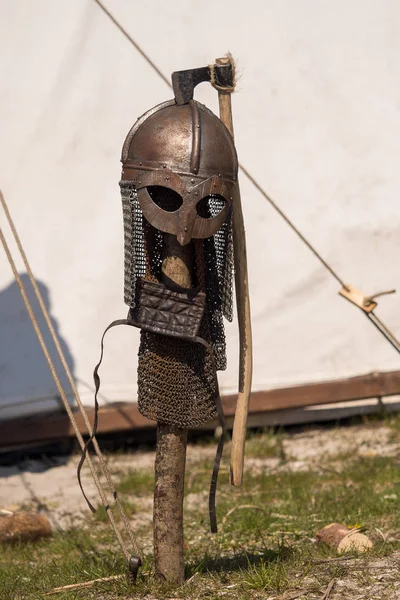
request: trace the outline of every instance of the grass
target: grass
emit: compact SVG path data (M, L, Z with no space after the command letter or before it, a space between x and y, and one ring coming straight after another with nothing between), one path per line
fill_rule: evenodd
M121 503L126 513L129 518L133 516L137 511L136 505L132 501L122 498ZM92 518L97 522L101 522L105 523L109 520L104 506L100 505L96 510ZM118 522L121 518L119 512L115 511L115 517Z
M132 471L121 478L118 485L119 492L124 493L131 493L137 496L146 495L150 493L154 486L154 475L153 471L146 470L138 470Z
M287 459L284 449L283 441L285 437L283 433L279 431L277 432L270 428L266 428L264 431L255 433L249 432L246 448L246 456L249 458L256 458L260 457L265 458L279 458L283 463Z
M279 560L271 563L261 562L258 566L250 563L247 569L242 571L242 578L244 586L248 589L252 590L269 591L278 593L287 590L289 583L287 568L283 560Z
M371 561L384 560L400 549L400 468L397 459L387 457L343 455L339 470L336 456L332 464L326 458L321 469L296 471L284 451L285 434L267 431L250 437L248 447L250 456L257 458L278 458L280 467L272 471L261 466L247 472L242 489L230 488L226 471L221 474L217 500L219 531L216 535L209 534L206 498L211 472L210 459L189 467L186 479L187 494L199 494L199 503L189 502L185 512L186 583L178 589L156 581L152 572L152 556L148 554L135 588L131 588L124 579L98 585L94 588L64 592L53 596L44 596L45 592L57 586L125 573L125 563L101 511L95 516L89 516L81 528L54 535L51 540L22 546L3 547L0 564L0 600L35 600L54 598L59 600L86 599L107 600L137 598L156 600L179 598L216 600L222 597L232 600L248 600L273 596L285 598L284 594L300 588L308 589L307 599L318 598L332 579L344 579L362 587L375 584L374 573L366 568ZM364 527L375 543L374 549L359 558L356 568L353 560L336 560L335 551L315 542L315 533L323 526L333 521ZM123 475L118 484L120 496L129 514L140 519L140 497L150 497L154 484L152 472L145 470ZM151 526L145 521L139 532L142 541L151 539ZM393 431L400 430L398 426L392 423Z
M2 548L0 567L0 600L18 600L28 598L40 600L45 592L54 587L106 576L112 573L123 572L124 566L123 560L118 554L99 546L98 540L92 537L87 529L80 530L74 529L66 533L54 535L50 542L42 541L35 544L16 545ZM85 597L70 593L57 595L58 598Z

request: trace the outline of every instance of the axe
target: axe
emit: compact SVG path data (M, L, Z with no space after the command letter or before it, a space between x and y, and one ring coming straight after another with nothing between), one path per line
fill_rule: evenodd
M235 286L239 333L240 352L239 365L239 390L235 414L232 436L230 479L232 485L240 486L242 482L246 433L246 427L252 380L252 338L245 232L240 195L233 206L233 238L235 273ZM201 82L209 82L218 90L220 118L234 138L231 101L231 95L235 87L235 66L231 55L225 57L216 59L215 64L195 69L173 72L172 77L172 86L177 104L184 104L189 102L193 97L194 88Z

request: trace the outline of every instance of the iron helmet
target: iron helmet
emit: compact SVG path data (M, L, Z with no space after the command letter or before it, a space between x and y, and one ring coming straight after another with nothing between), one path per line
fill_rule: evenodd
M176 236L181 246L189 243L191 239L203 239L213 236L225 222L231 211L233 199L239 192L237 179L238 161L233 139L223 122L207 108L195 100L179 105L173 100L158 105L140 117L128 134L122 150L122 184L133 183L136 188L141 209L146 220L156 229Z

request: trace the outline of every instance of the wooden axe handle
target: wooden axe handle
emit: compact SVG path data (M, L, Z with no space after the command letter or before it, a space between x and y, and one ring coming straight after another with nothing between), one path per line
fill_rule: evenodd
M246 427L252 380L252 339L246 247L244 223L241 202L239 193L238 200L233 207L233 236L235 267L235 284L240 346L239 379L239 389L232 435L232 442L230 480L232 485L238 486L242 485L246 434ZM231 99L232 88L230 91L218 89L220 117L234 138ZM226 64L232 60L229 56L215 60L218 65Z

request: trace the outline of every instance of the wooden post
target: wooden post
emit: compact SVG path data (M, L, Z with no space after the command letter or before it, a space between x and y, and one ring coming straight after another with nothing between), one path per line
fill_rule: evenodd
M183 514L184 484L187 438L187 430L169 424L157 423L157 440L155 466L154 508L153 513L154 539L154 554L156 577L161 578L169 582L179 584L184 581L183 537ZM163 281L167 287L173 287L173 284L189 289L192 285L193 248L192 244L181 246L174 235L165 234L165 246L163 263L162 267Z

